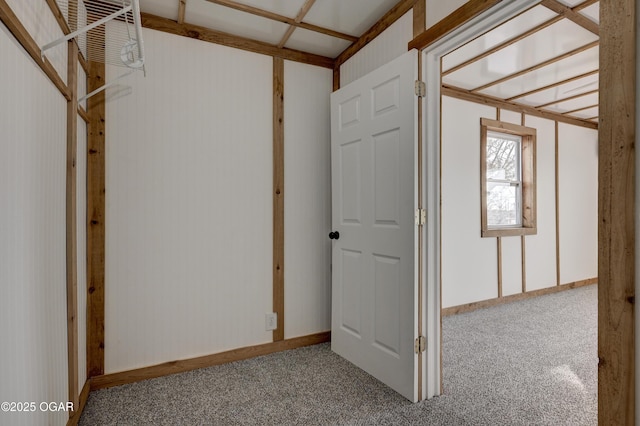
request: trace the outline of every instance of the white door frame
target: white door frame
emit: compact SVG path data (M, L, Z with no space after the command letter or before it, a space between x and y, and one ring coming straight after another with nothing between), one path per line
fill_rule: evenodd
M427 284L423 299L425 310L423 325L427 338L426 366L424 370L423 395L429 398L440 395L442 391L441 367L442 363L441 340L441 243L440 178L441 174L440 153L440 133L441 113L440 108L441 90L441 57L463 44L538 3L542 0L520 0L518 1L502 1L432 44L422 52L423 70L422 80L426 82L427 94L423 111L423 139L425 146L423 153L423 194L428 214L425 232L423 232L423 245L426 257L423 270L423 282Z

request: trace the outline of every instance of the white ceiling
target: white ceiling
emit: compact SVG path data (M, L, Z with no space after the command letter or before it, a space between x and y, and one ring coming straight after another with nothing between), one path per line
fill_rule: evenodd
M443 58L443 85L461 92L482 95L576 118L597 121L598 112L597 108L598 98L599 36L571 20L566 19L542 5L538 5L511 20L493 29ZM581 9L584 0L562 0L563 4L573 7L578 6L577 12L598 24L599 2ZM477 55L495 48L494 52L482 57ZM551 85L547 90L536 91ZM596 71L581 78L576 77ZM565 84L557 84L570 79Z
M290 25L206 0L186 0L185 15L185 22L219 31L276 45L281 42ZM303 18L302 22L355 37L362 35L396 4L398 0L316 0ZM350 45L352 41L319 32L297 27L285 43L283 47L303 51L332 58L336 57ZM294 20L305 4L305 0L235 0L231 2L241 6L247 6L286 17ZM172 20L178 20L178 0L140 0L141 11Z
M587 20L599 23L599 3L592 0L545 0L540 4L495 28L444 57L442 82L446 87L463 92L486 96L572 117L597 121L597 100L599 55L598 50L599 36L583 26L590 27L578 19L568 19L577 13ZM397 4L398 0L185 0L184 22L222 32L267 43L272 45L335 58ZM178 21L180 0L139 0L142 12ZM559 15L556 11L566 6L565 15ZM290 24L297 22L308 29Z

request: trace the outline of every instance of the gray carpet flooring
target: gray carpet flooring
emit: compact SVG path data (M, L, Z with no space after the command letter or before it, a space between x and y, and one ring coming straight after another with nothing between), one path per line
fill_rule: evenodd
M323 344L103 390L92 392L80 421L82 425L409 425L597 425L597 289L595 285L528 300L443 318L444 395L421 403L412 404L380 382L331 352L329 344Z

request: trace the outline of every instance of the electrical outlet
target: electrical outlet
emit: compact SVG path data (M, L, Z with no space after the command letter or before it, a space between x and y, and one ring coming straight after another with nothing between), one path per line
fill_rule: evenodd
M277 313L267 313L265 318L266 326L266 331L276 330L277 326Z

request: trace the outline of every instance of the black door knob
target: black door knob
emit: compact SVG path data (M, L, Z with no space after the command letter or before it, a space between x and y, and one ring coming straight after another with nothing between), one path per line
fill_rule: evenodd
M329 238L332 239L339 239L340 235L338 231L334 231L329 233Z

